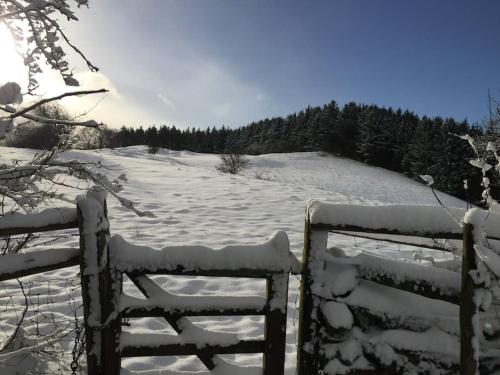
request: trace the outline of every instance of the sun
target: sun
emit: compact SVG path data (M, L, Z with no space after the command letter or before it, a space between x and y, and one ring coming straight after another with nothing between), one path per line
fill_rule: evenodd
M0 84L11 81L18 82L21 86L25 86L27 82L27 68L24 66L22 58L16 52L15 44L9 31L4 25L0 23Z

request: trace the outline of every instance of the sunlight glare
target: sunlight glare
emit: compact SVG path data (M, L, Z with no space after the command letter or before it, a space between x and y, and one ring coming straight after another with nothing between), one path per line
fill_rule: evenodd
M0 24L0 84L11 81L19 83L24 89L27 83L27 70L23 63L22 59L16 52L15 44L9 31L3 24Z

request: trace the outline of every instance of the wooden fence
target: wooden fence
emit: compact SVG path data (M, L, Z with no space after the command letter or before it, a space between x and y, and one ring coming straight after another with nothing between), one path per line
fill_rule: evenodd
M289 271L296 270L298 261L290 254L286 234L280 233L264 245L236 246L216 251L203 247L170 247L159 251L129 244L119 236L110 237L105 195L102 191L94 190L78 201L76 209L50 209L35 215L19 215L0 221L0 237L21 234L75 228L79 228L80 247L48 250L4 255L0 264L0 281L80 264L86 336L88 374L120 374L121 357L139 356L196 355L211 371L221 363L218 354L263 353L263 375L279 375L284 373L286 328L286 313ZM439 279L442 269L435 278L424 268L410 272L412 277L402 278L390 272L391 267L409 267L396 262L385 269L375 267L374 258L355 264L357 278L399 291L459 306L460 373L466 375L478 373L480 354L477 344L479 293L485 291L488 283L480 266L487 263L494 278L500 277L500 265L496 270L492 261L497 255L479 244L481 236L470 221L463 225L451 219L449 213L438 207L402 206L360 207L349 205L331 205L309 202L306 214L304 251L304 266L301 285L300 318L297 366L299 375L314 375L320 372L324 355L320 347L322 338L330 327L326 327L322 310L325 300L321 293L325 280L327 262L337 259L335 255L327 251L329 231L337 231L358 236L398 236L393 242L407 244L413 241L400 238L443 238L463 241L462 274L449 273L444 286ZM267 297L226 297L176 296L161 288L149 274L253 278L266 280ZM207 335L191 323L187 316L227 316L262 315L265 319L264 340L241 340L230 335ZM134 335L122 329L122 318L163 317L178 335L143 334ZM123 293L123 277L124 273L137 287L147 299L136 299ZM500 224L498 217L491 217L486 224L488 239L499 240ZM374 318L369 310L351 303L350 310L357 317ZM410 329L416 320L400 320L391 324ZM450 210L452 215L459 219L464 217L465 210ZM372 369L353 373L378 373ZM487 365L498 366L499 361L492 360ZM434 244L425 245L431 249L440 248ZM500 337L496 331L492 338Z
M2 281L54 270L79 264L80 252L78 248L64 248L60 249L53 249L17 254L6 254L1 257L0 268L0 281ZM74 228L78 228L77 213L76 208L67 208L57 209L53 208L45 210L39 214L27 215L20 215L7 216L5 221L0 221L0 237L5 237L16 235L60 230Z
M285 232L277 233L273 239L260 246L237 246L216 251L203 247L184 247L168 248L158 251L148 248L135 247L118 236L111 239L104 192L94 188L85 198L77 199L77 209L68 208L50 209L31 215L15 215L0 221L0 237L75 228L79 228L80 247L44 250L25 253L3 255L0 264L0 281L27 276L66 267L80 265L86 344L88 374L120 374L121 357L142 356L196 355L210 371L222 363L217 354L263 353L263 374L268 375L279 375L284 373L285 360L286 316L289 271L293 263L297 269L298 260L289 252L288 241ZM177 296L164 291L148 274L252 278L266 280L266 297L227 297ZM235 335L218 333L211 338L205 335L211 331L203 332L189 322L188 316L220 316L264 315L264 339L254 340L235 340ZM133 335L122 331L122 318L163 317L178 335ZM123 294L123 274L127 275L147 299L142 301ZM163 266L158 266L159 262L143 263L137 261L137 255L144 260L145 250L158 259L170 259L170 255L179 254L177 263L163 260ZM196 333L201 333L202 339L196 339ZM123 251L132 247L133 251ZM192 255L186 257L186 251Z
M350 335L343 329L326 332L330 328L321 313L326 301L322 292L324 285L333 281L327 266L329 261L354 264L356 277L381 286L396 289L412 295L419 295L431 300L445 301L460 306L457 339L460 343L460 361L455 367L447 362L449 373L476 374L479 366L478 334L479 330L477 292L486 288L487 280L473 282L472 274L477 271L476 259L478 235L471 224L462 225L451 218L450 214L461 220L465 214L465 210L452 210L448 212L439 207L396 206L365 207L341 205L329 205L314 201L308 203L306 214L303 281L301 285L300 320L297 368L299 375L317 374L325 367L325 350L321 347L323 339L337 344ZM445 238L463 241L462 275L456 272L413 264L379 259L362 254L356 259L349 259L344 256L338 257L328 251L328 235L331 231L371 238L372 235L397 236L392 242L409 244L411 240L401 240L402 237ZM360 326L367 320L372 323L378 319L365 307L349 304L349 290L334 300L339 302L349 315L354 315L354 322ZM385 367L362 364L357 368L348 361L343 363L337 361L337 365L344 366L345 373L358 374L399 373L393 364ZM419 311L415 311L412 319L397 318L383 324L382 329L388 326L410 330L415 327ZM491 217L486 224L486 231L490 239L497 239L500 229L498 217ZM418 364L423 357L422 353L406 353L414 356ZM438 318L434 316L431 323L423 322L424 327L431 328ZM498 366L498 360L487 369L486 373L491 370L491 366ZM380 295L392 294L388 289ZM334 302L335 312L340 308ZM360 287L372 285L364 283ZM428 248L437 248L434 244Z
M263 375L284 375L286 328L286 313L290 264L290 256L286 234L280 232L269 242L260 246L236 246L216 251L203 247L175 247L158 250L129 244L118 235L108 241L110 227L107 223L105 201L81 200L78 205L78 214L80 225L82 260L81 264L82 286L86 327L88 374L119 375L121 357L195 355L212 371L220 362L216 354L263 353ZM165 291L151 278L150 274L250 278L266 279L267 297L226 297L176 296ZM264 340L236 340L232 334L223 335L219 333L208 338L206 334L199 334L201 329L192 325L186 317L191 316L220 316L264 315L265 319ZM121 319L138 317L163 317L178 335L156 334L133 334L122 332ZM123 273L127 276L145 296L146 300L135 299L123 293Z

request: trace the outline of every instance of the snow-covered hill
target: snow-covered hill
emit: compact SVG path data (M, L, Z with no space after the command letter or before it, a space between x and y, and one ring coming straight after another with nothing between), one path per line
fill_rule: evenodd
M220 161L216 155L164 150L155 155L148 154L144 145L113 150L89 151L72 151L65 154L64 158L100 161L105 171L114 178L125 172L128 179L121 194L135 202L140 209L153 211L155 218L139 217L122 207L112 199L108 200L111 233L119 233L130 242L158 247L176 244L200 244L217 247L232 243L261 243L276 230L286 231L290 240L291 249L299 258L302 252L305 202L313 198L330 202L380 205L385 203L418 204L437 204L430 189L399 174L346 159L315 153L273 154L249 157L251 166L240 175L233 176L220 173L213 167ZM264 292L261 284L248 280L227 280L157 277L158 282L165 283L171 292L188 294L199 293L206 295L243 293L252 294ZM138 371L165 368L192 372L202 370L204 366L193 357L172 358L135 358L123 360L123 365L131 370ZM239 320L223 318L195 319L198 325L221 331L236 331L247 337L262 335L262 319L247 318ZM290 286L287 367L291 375L294 371L297 318L295 305L297 297L298 283L293 277ZM8 159L30 159L33 151L10 148L0 148L1 161ZM159 319L139 319L132 324L138 329L169 330ZM386 247L388 256L409 259L412 248ZM465 208L465 202L441 193L440 198L447 206ZM46 275L52 279L64 279L68 274L66 269ZM245 356L245 362L259 362L259 356ZM71 238L66 243L76 244L77 239ZM15 319L6 315L1 320ZM384 252L378 247L377 252Z

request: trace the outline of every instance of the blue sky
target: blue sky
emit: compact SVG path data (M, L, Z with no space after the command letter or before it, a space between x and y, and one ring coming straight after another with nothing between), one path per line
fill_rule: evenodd
M420 114L448 116L477 122L487 114L487 89L500 98L500 1L469 0L410 1L406 0L286 1L230 0L92 0L90 9L79 12L80 22L66 26L74 40L101 69L102 76L93 79L94 84L113 85L114 93L100 104L96 114L104 117L112 126L127 125L174 124L181 127L238 126L267 117L289 114L310 105L321 105L333 100L343 104L349 101L407 108Z

